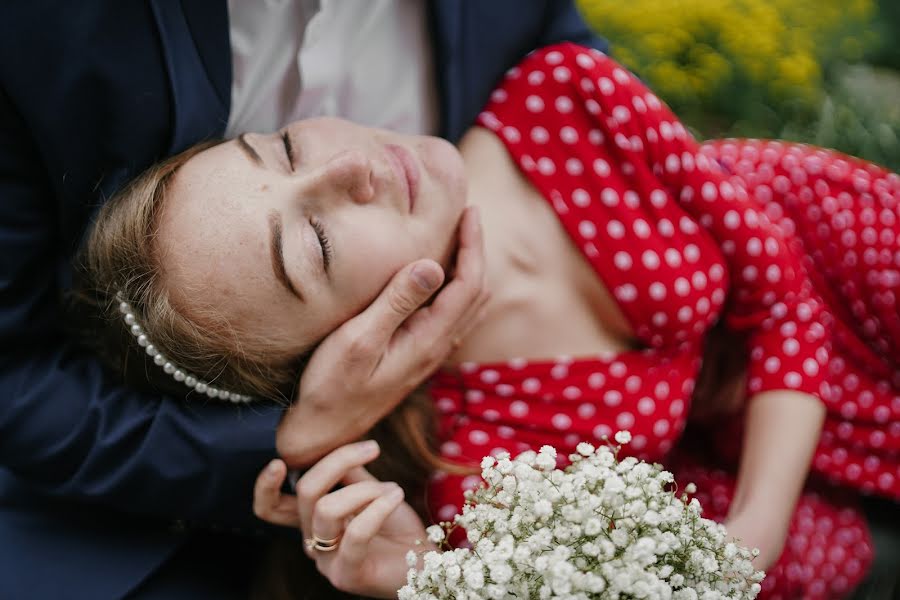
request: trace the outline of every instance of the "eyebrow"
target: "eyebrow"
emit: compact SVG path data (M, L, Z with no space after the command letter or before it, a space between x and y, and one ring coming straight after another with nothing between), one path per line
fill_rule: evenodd
M245 134L241 134L236 138L239 146L245 153L251 161L258 165L263 165L263 160L256 150L252 147L246 139Z
M290 293L297 297L300 301L305 303L305 299L301 293L295 287L287 275L284 264L281 215L274 211L269 214L268 218L270 229L270 252L273 270L276 277Z

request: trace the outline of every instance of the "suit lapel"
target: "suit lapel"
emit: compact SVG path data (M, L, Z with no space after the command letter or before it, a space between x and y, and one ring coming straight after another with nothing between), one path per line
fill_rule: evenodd
M169 153L176 153L202 140L222 135L226 126L230 104L231 67L228 37L227 9L224 0L185 3L191 6L190 12L182 11L182 3L170 0L151 0L151 5L160 35L172 94L174 121Z

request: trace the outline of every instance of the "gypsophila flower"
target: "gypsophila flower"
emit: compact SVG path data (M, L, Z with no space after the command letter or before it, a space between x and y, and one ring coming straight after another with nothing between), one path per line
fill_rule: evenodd
M672 474L633 458L618 459L618 446L578 445L568 468L558 470L556 450L546 445L537 452L528 451L513 459L505 452L482 460L482 478L487 485L467 495L463 512L451 522L427 528L429 542L444 544L452 527L462 527L472 548L425 552L421 570L416 571L417 555L409 553L407 584L397 593L400 600L563 598L585 600L608 598L650 598L672 600L755 599L764 573L754 570L751 560L757 554L732 542L723 526L702 518L699 501L675 494ZM629 432L618 432L614 439L620 445L631 440ZM696 491L689 484L684 490L691 495Z
M622 444L626 444L630 443L631 439L631 434L627 431L620 431L615 434L614 438L617 443Z

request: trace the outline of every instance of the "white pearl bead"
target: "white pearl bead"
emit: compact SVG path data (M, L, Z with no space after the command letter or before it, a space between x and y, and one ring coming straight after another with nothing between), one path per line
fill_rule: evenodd
M127 325L131 325L135 324L135 318L133 314L131 313L126 313L124 319Z
M137 336L141 335L143 332L143 330L140 325L136 324L133 324L130 330L132 335Z
M149 340L146 335L142 334L137 337L137 342L139 346L144 347L148 346L149 342Z
M119 304L119 311L124 314L126 314L130 312L130 306L124 301Z
M155 357L159 352L153 344L148 344L145 349L146 353L151 357Z
M211 398L216 398L219 396L219 392L216 388L212 387L208 387L206 391L207 396Z
M176 369L173 374L174 379L179 382L185 381L186 376L184 372L178 369Z
M207 388L208 387L206 383L202 382L198 382L194 387L197 392L202 394L206 392Z
M163 369L165 373L169 374L173 374L175 371L175 366L170 362L165 362L164 366L163 364Z
M195 377L191 376L186 376L184 382L188 387L192 387L193 388L197 384L197 380Z
M160 353L154 356L154 363L158 366L163 366L166 362L166 358Z

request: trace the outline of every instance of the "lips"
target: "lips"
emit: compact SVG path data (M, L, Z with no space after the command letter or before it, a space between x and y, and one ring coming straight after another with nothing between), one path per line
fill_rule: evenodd
M412 213L414 209L418 192L420 173L417 165L414 159L407 149L399 145L393 144L386 144L386 148L390 157L398 177L404 186L407 193L409 212Z

